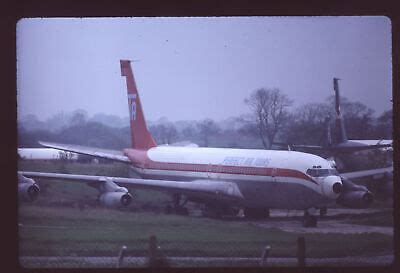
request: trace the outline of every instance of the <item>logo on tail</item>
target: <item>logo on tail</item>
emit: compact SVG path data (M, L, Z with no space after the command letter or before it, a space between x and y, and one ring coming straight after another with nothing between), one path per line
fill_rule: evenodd
M132 121L136 120L136 94L128 94L128 101L130 113L130 120Z

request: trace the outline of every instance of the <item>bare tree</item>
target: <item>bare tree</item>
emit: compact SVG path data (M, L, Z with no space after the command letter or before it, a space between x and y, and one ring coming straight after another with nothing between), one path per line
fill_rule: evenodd
M268 89L262 88L253 92L250 97L245 99L245 102L251 110L264 148L270 149L277 134L282 127L288 116L287 108L292 104L292 101L278 89Z
M150 130L156 139L158 143L163 144L170 144L176 139L178 135L178 131L177 131L175 126L171 123L169 122L165 124L161 124L150 126Z
M86 123L88 114L87 113L86 111L82 109L79 109L74 111L72 116L70 120L70 124L73 125L81 125L85 123Z
M183 128L181 134L182 132L182 136L186 138L192 138L196 136L197 132L195 126L193 124L189 124Z
M326 103L307 103L309 104L302 105L298 107L291 113L290 118L283 131L286 138L286 142L292 144L301 144L318 145L327 144L328 140L327 132L328 122L333 123L334 121L331 107Z
M374 137L379 138L386 138L390 139L394 136L392 135L393 127L393 112L392 110L388 110L384 112L377 118L376 130L375 128L376 132Z
M166 125L166 138L167 144L171 144L177 137L178 136L178 132L175 126L171 123L170 123Z
M213 120L209 119L205 119L197 124L198 131L204 142L204 146L207 147L208 147L209 143L209 137L213 135L215 135L219 132L219 128L218 126Z
M354 102L349 100L345 97L341 97L341 109L343 117L343 121L347 132L347 137L350 139L366 139L374 137L373 128L374 110L368 107L362 103L357 101ZM333 95L326 100L331 105L335 105L334 103L335 101ZM332 107L332 108L334 112L334 108Z

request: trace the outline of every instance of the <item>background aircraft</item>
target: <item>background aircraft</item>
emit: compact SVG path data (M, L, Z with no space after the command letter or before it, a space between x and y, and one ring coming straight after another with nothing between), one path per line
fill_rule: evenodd
M335 108L336 116L335 125L332 138L329 118L326 118L326 139L324 145L319 146L315 145L287 144L291 149L314 153L328 159L338 170L347 171L353 171L352 179L357 178L361 175L370 177L370 186L375 189L375 192L383 193L384 196L391 196L393 192L393 167L383 168L384 172L376 174L375 170L360 170L360 168L364 169L370 159L370 154L377 158L382 159L383 166L385 161L389 161L388 158L391 158L390 162L392 165L392 152L393 150L392 145L393 141L385 139L365 140L348 140L341 110L340 95L339 91L338 78L333 78L333 84L335 95ZM281 142L277 144L283 145ZM359 171L354 172L355 169Z
M51 148L18 148L18 155L20 159L29 160L77 160L78 158L78 154L55 149Z
M382 149L386 151L388 150L392 150L392 140L378 139L380 140L348 140L340 105L340 95L339 91L338 78L334 78L333 83L335 95L335 109L336 115L334 131L332 136L329 124L329 118L326 119L327 127L326 141L325 145L317 146L319 145L286 144L285 145L289 145L293 149L300 149L304 151L313 152L321 152L325 153L330 157L335 157L341 154L347 153L351 153L368 150ZM277 143L275 144L283 145L282 143Z
M142 179L34 172L20 172L20 194L31 195L37 185L31 179L28 187L26 177L37 178L54 178L86 183L98 189L100 202L107 206L128 206L134 199L126 187L155 189L171 193L173 197L173 206L169 206L165 210L187 215L186 201L206 203L206 210L211 211L215 216L225 214L234 214L238 208L244 208L245 217L260 218L268 216L269 209L274 208L305 210L305 226L316 225L316 218L308 213L308 208L321 208L335 201L349 207L366 207L374 200L371 194L366 187L355 185L347 179L342 180L337 172L327 160L315 155L292 151L257 150L241 149L164 146L158 146L149 132L146 125L143 111L129 60L121 60L121 74L126 77L132 142L132 148L116 151L73 145L40 142L46 147L109 159L129 164L132 171Z

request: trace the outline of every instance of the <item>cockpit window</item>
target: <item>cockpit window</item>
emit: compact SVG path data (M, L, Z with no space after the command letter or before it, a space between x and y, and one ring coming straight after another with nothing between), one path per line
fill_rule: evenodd
M313 177L317 177L317 169L308 169L306 173L311 176Z
M338 175L338 173L336 169L326 169L314 168L312 169L308 169L306 173L311 176L314 177L325 177L331 175Z

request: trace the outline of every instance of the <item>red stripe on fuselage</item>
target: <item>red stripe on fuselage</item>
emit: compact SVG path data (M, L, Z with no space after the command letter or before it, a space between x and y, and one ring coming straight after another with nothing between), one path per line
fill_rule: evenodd
M291 177L306 180L318 185L312 178L300 171L291 169L277 168L254 167L244 166L230 166L226 165L204 164L181 163L163 162L154 161L149 158L146 151L133 149L125 149L124 152L126 156L130 159L135 167L154 170L160 170L179 171L208 173L209 172L214 173L247 175L268 176L272 176L273 172L275 177Z

